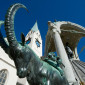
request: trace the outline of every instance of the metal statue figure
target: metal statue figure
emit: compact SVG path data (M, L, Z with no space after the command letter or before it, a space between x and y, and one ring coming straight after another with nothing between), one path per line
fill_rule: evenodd
M55 68L47 63L41 60L30 47L26 44L25 43L25 37L23 33L21 35L22 42L20 43L17 41L14 30L14 16L16 12L19 8L25 8L27 11L27 9L23 4L17 3L15 4L13 4L8 10L5 17L5 29L7 37L7 38L9 45L7 44L3 38L2 34L1 33L0 31L0 44L1 46L4 50L14 62L17 70L17 73L18 77L22 78L26 77L30 85L68 85L67 79L66 79L64 75L62 77L59 71Z
M69 59L73 58L73 52L70 47L68 42L67 41L65 48Z
M65 67L62 62L62 61L59 56L56 56L54 52L52 52L48 53L48 56L43 59L44 61L51 65L55 68L60 72L61 76L65 74L64 73L62 69L61 70L61 66L64 66Z

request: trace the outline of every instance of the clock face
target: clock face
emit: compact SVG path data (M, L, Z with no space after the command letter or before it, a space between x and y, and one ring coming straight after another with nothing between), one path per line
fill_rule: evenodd
M40 47L40 43L36 38L36 42L35 40L37 47Z
M31 42L31 38L29 38L26 42L26 44L29 44Z

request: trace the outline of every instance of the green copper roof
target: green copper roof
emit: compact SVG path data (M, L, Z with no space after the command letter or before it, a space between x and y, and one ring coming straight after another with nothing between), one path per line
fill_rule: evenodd
M34 32L38 31L38 27L37 20L31 30Z

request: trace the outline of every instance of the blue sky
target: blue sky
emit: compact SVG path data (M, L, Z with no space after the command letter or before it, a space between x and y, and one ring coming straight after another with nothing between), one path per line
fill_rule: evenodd
M20 35L22 31L25 35L26 35L30 29L34 24L37 19L39 29L42 37L43 43L43 54L44 52L45 42L45 38L48 28L47 22L49 21L53 21L52 22L56 19L58 21L70 21L78 24L85 27L85 0L0 0L0 20L4 20L5 19L5 15L7 10L11 4L17 3L21 3L25 5L28 8L29 12L29 13L24 10L25 9L20 9L17 13L15 17L15 32L18 40L20 41ZM79 53L81 49L85 44L85 38L82 38L79 43L78 46L78 51ZM80 55L80 57L81 61L85 61L85 49ZM2 30L4 36L6 36L5 34L4 27L4 25L1 30Z

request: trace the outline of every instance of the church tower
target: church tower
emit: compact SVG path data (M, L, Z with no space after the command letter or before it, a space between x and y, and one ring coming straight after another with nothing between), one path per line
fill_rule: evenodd
M42 41L39 29L38 30L38 26L37 21L36 22L29 32L28 33L25 38L25 40L29 47L40 57L42 56Z

